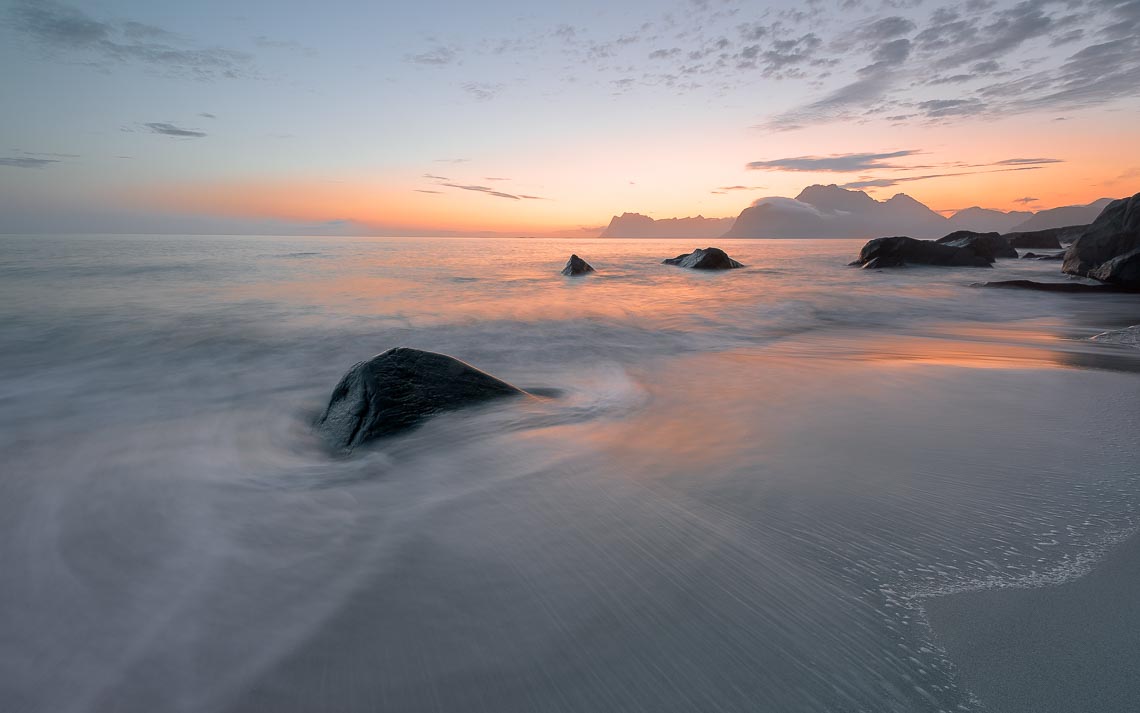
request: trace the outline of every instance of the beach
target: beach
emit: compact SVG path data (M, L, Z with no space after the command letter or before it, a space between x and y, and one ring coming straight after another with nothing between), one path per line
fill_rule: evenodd
M87 236L0 239L0 335L0 567L0 699L21 711L185 710L223 713L307 711L1123 711L1140 690L1128 666L1138 652L1130 590L1138 565L1136 437L1140 350L1087 339L1138 322L1135 296L1026 293L970 287L983 279L1061 279L1056 263L1006 259L991 269L914 267L883 272L848 267L862 240L724 240L718 244L747 267L710 275L660 263L697 246L690 241ZM347 454L330 452L311 429L338 379L351 365L397 345L447 353L544 398L507 401L444 414L405 434ZM589 260L598 273L572 279L557 274L572 251Z

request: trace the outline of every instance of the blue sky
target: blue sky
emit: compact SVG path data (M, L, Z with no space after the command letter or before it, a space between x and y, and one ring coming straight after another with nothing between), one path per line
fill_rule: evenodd
M942 211L982 202L1006 210L1033 196L1039 208L1137 191L1139 184L1140 0L1037 1L756 3L727 0L616 3L325 2L40 2L0 2L0 80L6 108L0 115L0 232L113 231L299 231L344 227L365 232L557 231L590 228L627 209L656 215L733 215L762 195L792 195L811 182L868 185L882 198L902 189ZM859 162L858 156L892 154L893 158Z

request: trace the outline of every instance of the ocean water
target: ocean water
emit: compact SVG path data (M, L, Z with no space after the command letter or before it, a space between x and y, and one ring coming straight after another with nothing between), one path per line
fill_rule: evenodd
M149 236L7 237L0 243L0 710L37 712L542 711L983 711L923 616L928 597L980 588L1046 586L1078 576L1137 526L1140 349L1087 341L1098 332L1140 322L1140 303L1128 295L1064 295L970 288L983 279L1060 279L1057 262L1005 260L994 269L911 268L877 272L849 268L860 241L723 241L722 246L748 268L713 275L658 264L698 244L677 240L399 239ZM309 429L339 377L352 364L396 345L449 353L516 385L559 394L447 414L406 435L344 457L328 454ZM557 274L572 251L592 262L599 273L574 280Z

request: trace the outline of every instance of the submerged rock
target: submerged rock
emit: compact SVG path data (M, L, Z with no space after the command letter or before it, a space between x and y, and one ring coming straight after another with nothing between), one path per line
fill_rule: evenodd
M1094 292L1101 293L1112 292L1117 293L1138 291L1131 288L1108 284L1091 284L1076 282L1040 282L1022 279L993 281L974 283L970 287L1021 289L1052 292L1075 293L1085 293Z
M586 274L596 270L588 263L575 254L572 254L561 272L563 276L573 276Z
M1018 254L1016 250L1010 243L1008 239L995 232L981 233L965 230L961 230L949 234L935 241L940 244L969 249L981 257L992 260L998 258L1017 258Z
M1066 273L1085 276L1109 283L1132 286L1140 288L1140 192L1132 197L1114 201L1107 206L1097 218L1067 250L1062 269Z
M327 408L316 423L316 430L335 448L350 449L372 440L406 431L438 412L455 409L502 397L524 395L523 391L450 356L400 346L351 367L334 389Z
M692 252L663 260L663 264L669 264L694 269L728 269L745 267L741 263L729 257L722 249L712 247L701 249L696 249Z
M894 267L910 264L969 267L991 267L992 258L981 257L971 249L901 236L873 239L864 245L857 260L849 264L856 266L861 266L868 269Z

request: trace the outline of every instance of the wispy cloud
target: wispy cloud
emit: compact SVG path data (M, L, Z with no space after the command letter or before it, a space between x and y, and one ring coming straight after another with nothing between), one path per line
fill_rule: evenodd
M455 49L442 45L438 45L421 53L408 55L405 58L408 62L421 65L430 66L444 66L449 65L457 61L458 55Z
M173 137L188 138L201 138L207 136L205 132L189 129L181 128L170 123L160 122L152 122L143 124L152 132Z
M465 185L449 183L442 184L447 187L468 191L478 192L497 197L515 200L520 200L519 196L495 190L489 187L476 185Z
M997 173L1013 171L1022 171L1039 170L1041 166L1021 166L1021 167L976 171L963 171L948 173L930 174L915 176L907 176L883 178L864 179L843 184L841 188L852 189L877 188L891 187L898 184L942 178L990 173Z
M47 50L72 53L94 59L96 65L133 62L162 68L168 72L204 80L247 76L251 73L252 57L246 53L218 47L194 48L178 35L161 28L132 21L118 22L101 21L77 8L50 0L17 0L9 12L9 26Z
M462 85L462 89L477 101L488 101L495 98L505 89L505 85L500 83L470 82Z
M884 162L890 159L912 156L920 152L916 150L903 150L883 153L859 153L837 154L826 156L803 156L751 162L746 165L747 169L756 170L806 172L831 172L842 173L881 169L900 168L894 164Z
M1005 166L1028 165L1038 165L1065 162L1061 159L1051 158L1012 158L995 162L993 165Z
M1021 197L1023 198L1014 199L1013 201L1014 203L1027 204L1035 203L1039 201L1039 199L1035 197Z
M0 166L5 166L19 168L42 168L51 164L60 162L58 160L29 157L0 157Z
M469 185L450 183L440 183L439 185L460 190L476 192L496 197L514 200L550 200L547 198L538 196L523 194L513 194L496 190L488 186L474 185Z

